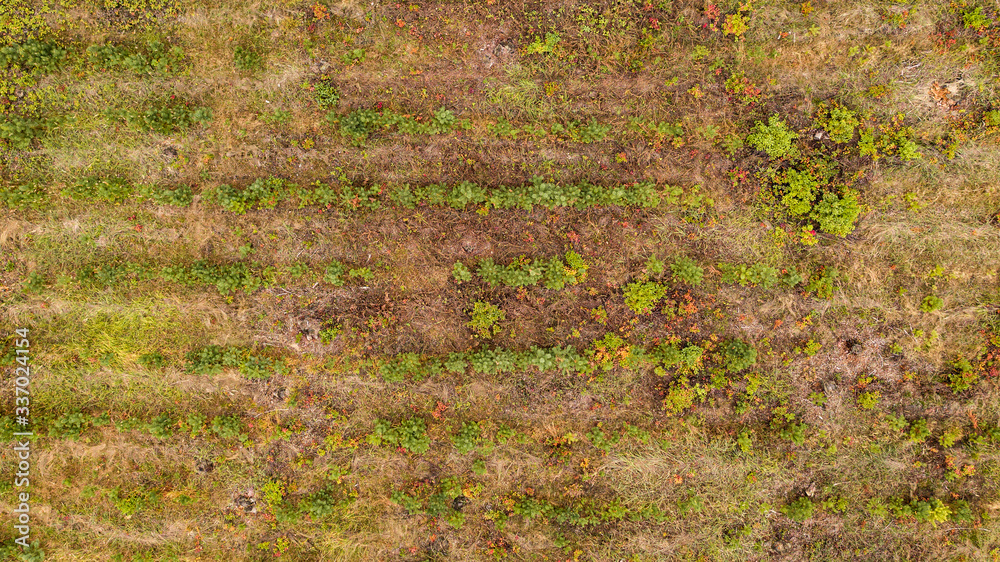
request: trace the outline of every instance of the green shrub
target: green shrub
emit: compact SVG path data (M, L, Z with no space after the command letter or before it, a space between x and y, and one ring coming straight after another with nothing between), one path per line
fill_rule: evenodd
M64 414L55 420L49 428L48 433L50 437L78 439L84 430L90 425L90 421L81 412L71 412Z
M331 284L335 286L340 286L344 285L343 275L346 273L346 267L340 262L335 260L326 267L324 272L323 281Z
M943 299L940 298L934 295L928 295L922 300L919 308L923 312L927 313L939 310L943 307Z
M279 200L287 195L286 180L272 176L265 178L259 178L240 192L226 184L217 187L214 194L215 200L227 211L242 214L255 207L259 209L273 209Z
M964 358L959 358L950 363L953 371L946 376L947 383L954 393L964 392L977 383L979 379L979 375L968 360Z
M164 413L156 417L147 425L147 429L151 435L159 439L167 439L172 435L175 422L169 414Z
M802 446L805 442L805 432L808 427L805 423L796 423L792 422L782 428L779 432L780 437L789 441L796 445Z
M873 410L878 406L881 396L880 391L867 391L858 395L857 400L858 407L864 410Z
M812 210L813 204L822 185L821 181L812 174L790 168L778 182L785 184L785 192L781 200L786 206L790 214L797 216L806 215Z
M854 229L854 224L861 212L855 191L847 190L842 197L830 192L825 193L822 199L814 207L810 216L819 223L820 229L827 233L843 237L851 233Z
M965 28L974 30L978 32L983 32L993 21L983 13L983 9L981 6L974 9L976 10L967 11L962 14L962 17Z
M777 159L792 156L797 152L792 143L799 135L789 129L786 123L777 115L772 115L766 124L760 121L756 122L751 132L746 139L747 144L759 150L766 152L771 159Z
M801 497L783 506L778 510L787 516L791 519L797 522L802 522L812 517L815 510L815 505L808 497Z
M917 419L911 423L907 438L912 442L921 442L927 439L930 435L930 433L926 419Z
M378 125L379 117L375 111L368 109L360 109L352 112L340 120L340 129L343 134L352 138L357 141L366 139L370 133L374 131ZM329 121L335 114L331 113L328 117Z
M119 203L128 198L134 192L134 187L127 179L119 177L106 178L96 177L85 177L66 187L63 191L63 195L77 199L93 199L109 201Z
M498 307L488 302L480 301L476 301L471 312L471 319L466 325L470 327L478 337L488 339L499 333L501 329L499 323L505 320L506 316L505 312Z
M0 186L0 200L6 207L22 209L40 209L46 206L48 202L48 196L42 187L38 183L33 182L16 186Z
M822 267L815 273L810 278L805 288L805 291L815 293L818 298L828 299L832 297L834 285L834 281L839 277L839 272L836 268Z
M323 109L330 109L334 108L338 105L340 98L340 92L333 84L324 81L313 84L313 98L319 107Z
M817 113L817 124L829 134L830 139L837 143L848 143L853 139L856 128L861 124L856 112L850 110L834 102L830 107L822 103Z
M755 348L748 343L741 340L728 340L720 346L720 350L724 359L727 371L734 373L744 370L754 365L757 359L757 352Z
M50 72L55 71L61 64L66 57L68 51L53 43L43 42L33 38L19 44L6 46L0 49L0 67L11 65L17 65L29 70L40 70Z
M430 439L426 432L426 425L423 419L415 417L403 421L395 426L390 425L389 421L381 420L376 421L373 431L367 438L368 443L374 445L388 444L406 449L414 453L420 454L430 450Z
M655 282L649 281L637 281L628 284L624 290L625 305L637 315L649 314L657 305L667 292L667 288Z
M453 443L458 453L464 455L474 451L477 447L482 435L482 431L479 423L475 422L464 422L459 430L452 438Z
M145 197L151 199L158 204L185 207L190 205L193 201L193 192L191 187L185 184L180 186L175 189L165 188L161 188L151 185L144 186L140 189L140 193Z
M109 44L101 45L91 45L86 51L92 64L103 70L127 70L137 74L159 74L176 73L182 71L183 50L177 46L169 48L162 42L154 40L146 43L144 47L138 48L131 48L126 46Z
M696 261L685 256L678 256L671 266L674 281L682 281L691 285L698 285L702 282L704 274L704 269L699 266Z
M722 274L721 279L722 283L737 284L744 286L759 286L765 289L771 289L779 283L779 271L775 268L761 264L754 264L749 266L744 264L733 264L719 263L717 266Z
M120 113L129 125L137 128L145 132L154 132L166 135L190 128L196 124L206 124L213 120L213 111L207 107L192 107L185 103L172 100L168 102L156 102L153 106L143 110L128 110Z
M15 148L22 150L27 150L30 146L32 140L42 137L45 133L50 124L50 120L25 117L10 114L2 116L0 123L0 138L6 139Z
M453 276L456 281L461 282L467 282L472 280L472 273L465 265L460 262L455 262L453 269Z
M235 67L239 70L245 72L253 72L262 68L264 60L262 54L257 51L253 46L237 46L234 50L233 59Z
M244 442L248 436L244 432L244 425L241 419L235 414L230 416L218 416L213 419L210 427L210 431L219 437L225 439L234 438L238 438Z

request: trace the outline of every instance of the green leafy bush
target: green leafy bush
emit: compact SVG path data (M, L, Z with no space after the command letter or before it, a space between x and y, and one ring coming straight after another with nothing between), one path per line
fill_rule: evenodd
M766 124L760 121L756 122L751 132L746 139L747 144L759 150L766 152L771 159L777 159L792 156L797 152L792 143L799 135L789 129L786 123L777 115L772 115Z
M247 436L244 432L244 425L241 419L235 414L230 416L218 416L213 419L209 429L213 433L219 437L225 439L234 438L238 438L242 441L246 440Z
M186 129L198 124L206 124L213 120L213 111L207 107L193 107L182 102L172 100L167 102L155 102L153 106L143 110L127 110L120 113L129 125L137 128L145 132L154 132L166 135ZM119 113L111 112L112 116Z
M881 393L878 391L866 391L858 395L857 400L858 407L863 410L872 410L877 407L881 398Z
M779 271L775 268L761 264L754 264L749 266L744 264L732 264L720 263L716 265L722 274L721 280L723 283L736 284L743 286L759 286L765 289L771 289L780 282Z
M48 431L49 436L63 438L78 439L82 433L90 424L90 420L80 412L70 412L63 415L53 421Z
M21 150L27 150L30 146L32 140L42 137L51 123L48 119L39 119L9 114L1 117L0 123L0 138L7 139L11 146Z
M725 368L730 372L738 372L753 366L757 360L757 352L755 348L748 343L741 340L728 340L720 346L720 351L724 359Z
M393 427L388 421L382 420L376 421L373 431L367 438L368 443L374 445L388 444L406 449L411 452L420 454L430 450L430 439L426 432L426 423L420 418L414 417L404 420Z
M346 273L346 267L338 261L335 260L327 266L324 272L323 281L336 286L340 286L344 285L343 275Z
M655 282L649 281L638 281L627 284L624 290L625 305L637 315L649 314L657 305L667 292L667 288Z
M164 413L159 415L149 422L147 429L151 435L159 439L168 439L173 433L173 427L175 426L175 422L169 414Z
M824 194L822 200L815 205L810 216L819 223L820 229L830 234L843 237L851 233L854 229L854 224L860 214L861 210L855 192L851 190L846 190L842 197L830 192Z
M504 285L512 287L530 286L544 281L546 288L558 290L567 285L576 285L583 281L586 277L588 266L577 253L571 250L565 254L565 262L556 256L548 260L536 259L529 261L524 258L506 266L495 264L492 259L487 259L480 262L477 268L477 273L480 278L492 285Z
M313 98L319 107L323 109L330 109L334 108L338 105L340 98L340 92L333 84L325 81L321 81L312 86L313 94Z
M50 72L55 71L65 59L68 51L55 43L43 42L33 38L20 44L10 45L0 48L0 67L11 65L17 65L30 70L40 70Z
M104 178L100 177L84 177L63 189L63 195L77 199L93 199L109 201L119 203L128 198L134 192L134 187L127 179L119 177Z
M698 285L702 282L704 274L704 269L699 266L695 260L685 256L678 256L671 266L674 281L682 281L691 285Z
M460 262L455 262L453 269L453 276L456 281L461 282L466 282L471 281L473 277L471 272L465 265Z
M473 451L477 448L482 435L482 431L479 423L475 422L464 422L459 430L452 438L453 443L458 453L464 455Z
M829 134L830 139L837 143L847 143L852 140L856 129L861 123L857 116L857 113L842 106L835 102L831 105L821 104L817 112L817 116L816 120L817 124Z
M185 184L173 189L164 187L162 188L150 185L144 186L140 189L140 193L145 197L151 199L158 204L185 207L190 205L193 200L193 191L191 187Z
M48 198L46 192L38 183L32 182L16 186L0 186L0 200L6 207L24 209L40 209L46 206L48 202Z
M264 60L263 55L257 51L254 47L242 45L235 48L233 56L234 66L239 70L245 72L252 72L262 69Z
M928 295L922 300L919 308L923 312L927 313L939 310L943 307L943 299L940 298L934 295Z
M949 387L956 393L963 392L969 389L979 381L979 375L968 360L964 358L959 358L951 362L952 371L946 375L946 380Z
M273 209L279 200L287 194L285 179L273 177L259 178L240 192L226 184L217 187L214 196L217 202L227 211L242 214L254 208L261 209Z
M801 497L779 508L779 511L787 516L791 519L797 522L802 522L812 517L815 510L815 504L807 497Z
M818 298L828 299L832 297L834 285L834 281L839 277L839 272L836 268L822 267L811 276L805 288L807 292L815 293Z
M144 47L130 47L122 45L107 44L103 45L92 45L86 49L90 61L98 68L104 70L125 70L138 74L161 74L176 73L182 71L183 51L179 46L169 47L160 41L153 40L147 42Z
M476 301L471 312L471 319L466 325L470 327L477 336L481 338L488 339L494 335L498 334L501 329L499 323L506 319L506 313L498 307L488 302L480 301Z
M160 275L165 280L187 285L194 285L201 284L214 285L221 295L227 295L240 289L249 294L261 286L261 278L253 274L245 263L236 263L217 265L212 265L205 261L199 261L189 266L168 266L163 268Z

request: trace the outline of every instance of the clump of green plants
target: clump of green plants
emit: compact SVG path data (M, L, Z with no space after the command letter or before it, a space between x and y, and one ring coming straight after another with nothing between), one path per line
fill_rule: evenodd
M20 116L12 114L8 114L0 117L0 138L6 139L12 147L22 150L27 150L30 146L32 140L42 137L46 132L52 121L48 119L35 118Z
M183 51L179 46L169 47L159 40L152 40L140 47L130 47L122 45L107 44L101 45L91 45L86 51L91 62L98 68L104 70L125 70L138 74L146 75L176 73L182 71Z
M901 498L892 498L887 505L895 517L900 518L914 517L918 521L923 523L928 522L935 526L939 523L947 522L953 514L950 507L939 499L935 498L928 500L922 500L914 499L908 502Z
M499 333L501 329L499 324L506 319L506 314L503 310L489 302L481 301L476 301L473 305L471 312L471 319L466 325L471 328L477 336L484 339L488 339Z
M187 362L184 369L189 373L210 375L219 373L224 368L234 368L249 379L265 379L275 375L283 375L289 372L287 364L282 360L255 353L249 348L235 346L223 347L216 345L211 345L189 351L186 355Z
M742 264L734 264L720 263L716 266L722 274L721 282L731 284L738 284L742 286L758 286L765 289L769 289L775 286L780 282L779 271L775 268L759 263L750 265Z
M228 185L221 185L216 188L214 195L215 200L227 211L242 214L254 208L261 209L272 209L276 206L278 201L286 195L286 183L284 179L273 177L259 178L244 189L239 191Z
M55 71L66 58L68 51L57 44L52 42L46 42L31 38L22 43L10 45L0 48L0 67L11 65L16 65L32 71L39 70L49 72Z
M459 121L452 111L441 107L428 118L398 113L387 109L379 112L371 109L358 109L342 117L333 112L327 114L327 121L333 124L339 123L341 133L356 143L360 143L366 140L371 134L380 129L388 131L394 129L402 134L413 135L434 135L447 133L466 123Z
M678 256L671 265L671 270L674 281L682 281L691 285L698 285L702 282L704 275L704 269L699 266L695 260L685 256Z
M240 45L234 48L233 57L234 66L238 70L244 72L251 73L259 70L263 67L264 59L263 55L254 47L250 45Z
M791 519L797 522L802 522L812 517L815 510L815 504L807 497L802 496L778 509L779 511L787 516Z
M144 132L154 132L166 135L188 129L197 124L205 125L213 120L213 113L211 108L202 106L193 106L182 101L178 101L172 97L169 101L155 101L151 106L144 110L127 110L119 112L112 111L108 114L113 117L120 116L130 125Z
M142 186L139 191L142 196L152 200L158 204L163 205L168 205L180 207L188 207L193 201L193 191L190 185L182 184L174 189L149 185Z
M465 455L473 451L477 448L482 437L482 430L479 422L463 422L458 432L452 437L452 441L459 454Z
M746 143L756 149L766 152L771 159L776 159L795 156L798 151L793 145L793 141L798 138L798 134L790 130L785 122L777 115L772 115L766 124L758 120L746 138Z
M246 441L248 437L245 432L245 427L241 418L237 415L232 415L228 416L218 416L213 419L208 429L214 434L223 439L239 438L242 441Z
M805 288L806 292L814 293L818 298L827 299L832 298L835 280L840 276L839 271L835 268L823 266L809 278Z
M954 393L964 392L976 384L979 380L979 374L967 359L963 358L959 358L951 362L951 372L946 375L946 381L948 385Z
M744 370L756 364L757 356L757 352L755 348L747 342L740 340L728 340L719 347L724 361L724 365L728 372L735 373Z
M829 104L821 103L817 110L815 121L818 126L827 132L831 140L837 143L849 143L854 137L856 129L861 123L858 117L857 113L835 102Z
M49 199L43 187L36 182L31 182L15 186L8 186L0 185L0 200L7 208L30 209L41 209L49 203Z
M822 199L814 205L810 217L819 223L820 229L827 233L842 237L848 236L854 229L854 224L862 211L858 201L856 192L852 190L846 190L841 195L831 192L824 193Z
M576 252L570 250L565 255L565 260L555 257L548 260L536 259L528 261L526 257L506 266L495 264L492 259L487 259L480 262L476 271L478 276L491 285L504 285L512 287L528 286L543 282L546 288L557 290L569 285L576 285L584 281L589 267Z
M878 391L867 391L859 394L857 397L857 403L859 408L863 410L874 410L878 405L881 398L881 393Z
M413 417L402 421L394 426L387 420L377 420L372 432L366 439L369 444L377 446L384 444L401 447L411 452L419 454L426 452L430 449L430 438L427 434L427 428L423 418Z
M638 315L650 314L667 293L667 288L661 284L654 281L637 281L627 284L623 292L626 306Z
M92 176L82 178L67 186L63 191L63 195L77 199L95 199L119 203L131 196L135 188L126 178L118 177L96 177Z
M466 282L471 281L473 277L472 273L463 263L459 262L455 262L452 272L454 279L459 282Z
M259 288L261 284L261 278L251 272L246 263L237 263L213 265L203 260L188 266L181 265L164 267L160 275L165 280L189 286L199 284L214 285L221 295L227 295L241 289L248 294Z
M934 295L928 295L922 300L919 308L922 312L927 313L937 311L943 307L943 299Z
M151 435L159 439L168 439L173 433L173 428L175 427L176 423L169 414L163 413L152 419L147 425L147 429Z
M312 92L313 98L317 105L322 109L330 109L334 108L339 104L340 98L340 94L339 89L334 86L331 82L323 80L312 85Z
M89 419L83 414L77 411L64 414L53 421L48 431L49 436L63 438L78 439L82 433L91 423Z

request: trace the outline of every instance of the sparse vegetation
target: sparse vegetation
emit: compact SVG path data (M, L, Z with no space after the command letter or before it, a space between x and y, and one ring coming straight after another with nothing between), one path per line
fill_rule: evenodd
M0 326L0 373L10 384L0 417L10 510L17 507L18 433L31 431L30 541L21 545L16 525L0 533L1 560L840 560L995 560L998 550L1000 325L996 279L1000 253L998 178L1000 28L996 6L985 2L827 3L554 2L194 4L163 0L36 3L0 0Z

